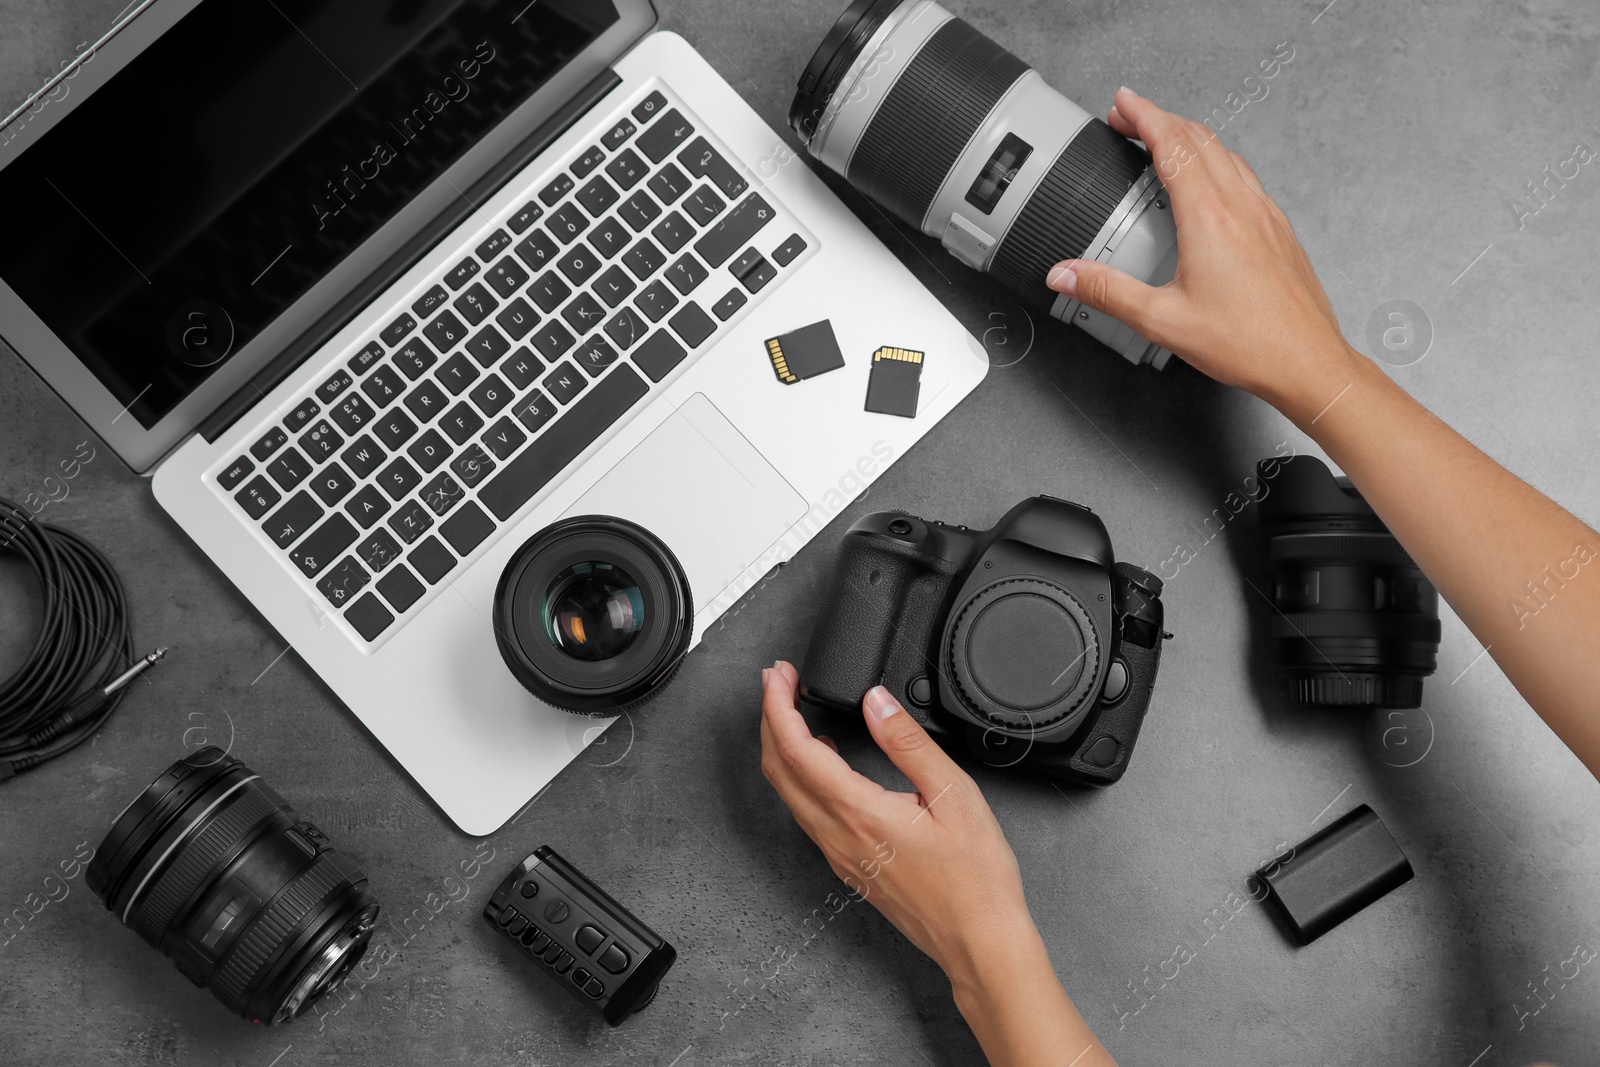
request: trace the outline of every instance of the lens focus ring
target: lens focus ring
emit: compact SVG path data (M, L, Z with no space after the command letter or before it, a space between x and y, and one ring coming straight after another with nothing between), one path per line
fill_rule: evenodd
M343 884L347 877L335 853L323 852L265 907L260 915L244 933L221 967L214 982L214 994L226 1003L241 1002L243 994L262 972L264 964L286 945L295 929L334 890Z

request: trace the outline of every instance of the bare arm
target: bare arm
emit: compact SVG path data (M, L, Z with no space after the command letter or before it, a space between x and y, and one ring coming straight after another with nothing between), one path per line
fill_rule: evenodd
M1124 88L1109 118L1118 131L1146 142L1167 186L1179 232L1180 260L1175 281L1155 289L1101 264L1071 260L1052 270L1048 284L1122 320L1217 380L1249 390L1277 407L1338 463L1538 714L1598 778L1600 770L1600 535L1495 462L1408 395L1374 363L1345 342L1321 285L1288 221L1242 158L1227 150L1207 127L1175 116Z

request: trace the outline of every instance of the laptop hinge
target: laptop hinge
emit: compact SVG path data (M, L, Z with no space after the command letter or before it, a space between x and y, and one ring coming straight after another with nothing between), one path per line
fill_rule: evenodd
M372 300L419 261L484 202L622 82L614 70L607 67L471 186L463 197L458 197L315 323L281 350L261 371L217 408L198 428L199 435L208 443L214 442L267 394L365 308Z

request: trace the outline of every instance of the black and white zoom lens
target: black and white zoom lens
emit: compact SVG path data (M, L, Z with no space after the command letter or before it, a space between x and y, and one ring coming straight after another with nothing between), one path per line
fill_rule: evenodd
M941 241L953 256L975 269L988 272L1030 306L1078 326L1134 363L1164 367L1171 354L1118 321L1045 287L1049 267L1066 258L1100 259L1156 286L1172 280L1177 260L1176 232L1163 188L1146 152L1057 92L1025 63L931 0L856 0L836 23L802 75L789 120L813 156L902 220Z

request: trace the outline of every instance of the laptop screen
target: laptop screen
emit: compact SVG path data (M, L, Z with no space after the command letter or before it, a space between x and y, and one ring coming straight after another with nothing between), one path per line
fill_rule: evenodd
M618 19L614 4L580 0L210 0L191 11L0 173L0 202L11 206L0 250L0 275L142 425L152 427L243 346Z

